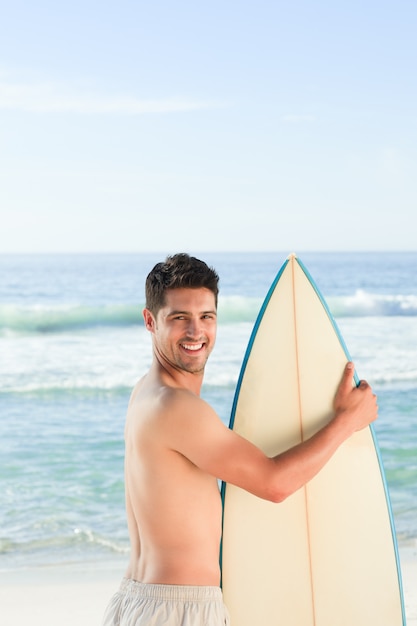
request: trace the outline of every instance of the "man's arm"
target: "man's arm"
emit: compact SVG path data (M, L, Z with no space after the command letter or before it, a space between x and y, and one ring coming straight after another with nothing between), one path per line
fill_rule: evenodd
M190 394L182 397L177 395L171 408L169 421L165 422L164 434L168 446L180 453L201 469L225 481L236 485L262 498L276 502L280 502L296 491L314 477L333 455L340 445L355 432L367 426L377 418L377 407L376 398L368 384L364 381L357 387L353 385L354 365L349 363L346 367L334 401L334 417L329 423L309 439L272 458L268 457L258 448L225 426L211 408L199 398L193 399Z
M353 383L354 367L352 363L348 363L344 371L334 402L334 418L324 427L309 439L288 450L272 459L280 478L278 489L273 479L269 499L280 502L304 485L318 473L330 459L342 443L348 439L355 432L364 428L376 419L378 410L376 397L366 381L361 381L358 388Z

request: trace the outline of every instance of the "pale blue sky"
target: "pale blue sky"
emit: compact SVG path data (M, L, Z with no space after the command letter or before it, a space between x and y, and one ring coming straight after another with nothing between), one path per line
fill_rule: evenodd
M2 3L0 33L0 252L240 250L417 250L417 3L413 0L374 1L294 0L131 1L75 0L63 2L18 0Z

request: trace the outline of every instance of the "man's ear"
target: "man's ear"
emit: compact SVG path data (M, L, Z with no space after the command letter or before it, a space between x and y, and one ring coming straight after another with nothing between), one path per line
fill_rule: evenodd
M153 315L149 309L145 308L144 310L143 308L143 315L145 326L146 329L151 332L154 332L156 325L156 321Z

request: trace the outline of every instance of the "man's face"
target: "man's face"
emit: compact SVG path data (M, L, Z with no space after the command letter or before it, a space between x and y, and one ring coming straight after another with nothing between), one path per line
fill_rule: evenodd
M149 328L154 335L154 346L160 356L176 368L191 373L202 373L208 358L214 346L217 326L217 317L214 293L205 288L179 288L166 291L166 305L158 312L153 329Z

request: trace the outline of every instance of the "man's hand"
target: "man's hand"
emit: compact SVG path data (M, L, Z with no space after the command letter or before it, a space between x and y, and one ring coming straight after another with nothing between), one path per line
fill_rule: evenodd
M362 379L357 387L354 382L354 363L348 362L346 366L334 400L335 419L341 419L348 420L353 432L364 428L377 419L378 409L376 396L367 382Z

